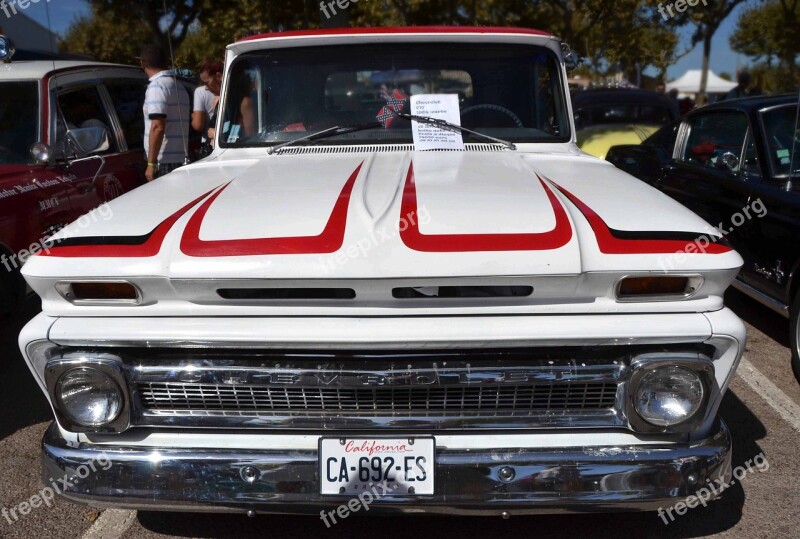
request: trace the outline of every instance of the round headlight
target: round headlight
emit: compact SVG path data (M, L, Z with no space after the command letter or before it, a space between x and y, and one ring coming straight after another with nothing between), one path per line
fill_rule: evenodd
M114 421L119 415L123 406L123 396L119 387L111 377L103 372L94 368L80 367L65 372L57 382L56 393L60 411L73 422L86 427L99 427Z
M644 374L635 389L635 407L638 414L646 421L651 424L663 427L676 425L688 420L699 410L702 405L705 391L703 383L699 375L695 372L687 368L678 366L666 366L656 368Z

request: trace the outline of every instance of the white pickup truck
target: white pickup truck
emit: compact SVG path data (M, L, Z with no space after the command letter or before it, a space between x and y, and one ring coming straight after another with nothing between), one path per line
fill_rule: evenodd
M567 47L543 31L501 28L400 28L291 32L247 38L228 47L214 154L110 202L113 218L65 228L49 250L29 259L22 273L42 299L43 311L21 332L20 346L57 419L43 439L44 478L82 475L60 493L70 500L102 507L252 513L319 513L371 491L372 511L493 515L570 511L649 510L673 504L708 484L730 478L731 437L717 411L744 348L744 324L723 305L723 295L743 261L703 220L658 191L576 148L566 76ZM88 466L101 457L114 463L106 469Z

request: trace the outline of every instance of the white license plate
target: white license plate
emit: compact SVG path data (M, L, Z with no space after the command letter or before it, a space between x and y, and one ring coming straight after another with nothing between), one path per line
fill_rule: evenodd
M374 495L383 496L434 495L434 465L435 443L434 438L320 438L320 494L325 495L357 495L366 491L372 491Z

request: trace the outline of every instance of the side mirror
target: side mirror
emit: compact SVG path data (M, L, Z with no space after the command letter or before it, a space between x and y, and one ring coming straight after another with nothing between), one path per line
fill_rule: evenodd
M734 154L730 152L725 152L720 156L719 161L721 168L730 172L738 172L739 166L739 158Z
M34 161L38 165L47 165L51 164L52 153L51 149L48 145L41 142L37 142L31 146L30 150L30 154Z
M89 127L85 128L78 128L67 131L66 136L67 143L74 149L78 157L84 157L92 154L104 152L109 149L110 145L107 130L103 127Z
M564 60L566 71L569 72L573 71L583 63L583 59L573 52L570 46L566 43L561 43L561 47L562 53Z

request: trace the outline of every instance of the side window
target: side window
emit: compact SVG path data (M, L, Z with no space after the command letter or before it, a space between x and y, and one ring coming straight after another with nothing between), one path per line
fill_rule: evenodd
M741 158L748 130L748 121L746 115L740 112L713 112L708 114L698 115L690 120L689 131L687 139L681 153L680 160L697 165L714 168L723 168L722 157L727 154L732 154L740 163L738 170L741 166Z
M646 140L647 144L657 147L666 153L665 154L671 157L672 156L678 131L678 123L674 123L663 127Z
M111 126L109 118L103 105L97 87L90 86L64 92L58 96L58 107L56 148L60 149L65 148L65 135L67 130L80 128L97 127L103 127L108 131L110 147L106 153L115 153L119 151Z
M129 150L143 150L144 125L143 106L147 84L145 80L131 79L105 80L105 85L109 93L123 132Z

